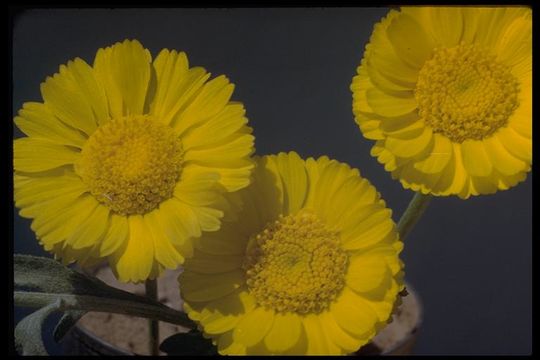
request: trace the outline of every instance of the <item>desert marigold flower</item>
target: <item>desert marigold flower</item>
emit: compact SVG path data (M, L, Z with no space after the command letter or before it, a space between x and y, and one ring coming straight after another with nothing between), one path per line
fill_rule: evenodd
M351 86L353 94L353 110L358 124L365 137L376 141L371 153L406 188L436 195L457 195L462 198L507 189L524 180L532 162L532 29L531 9L524 7L491 8L459 7L402 7L400 11L392 10L380 23L376 24L360 66Z
M42 245L66 263L77 261L84 266L106 258L121 281L140 281L158 276L164 268L174 268L193 252L191 238L200 236L201 232L218 230L223 214L232 206L223 199L222 193L235 191L248 185L252 166L253 139L242 104L229 101L234 87L223 75L209 81L210 74L200 67L189 68L186 54L163 49L153 61L149 52L137 40L125 41L97 51L93 66L78 58L60 67L60 71L40 85L44 102L25 102L14 122L27 136L14 141L14 176L15 200L21 216L33 219L31 226Z
M353 352L369 341L382 326L389 320L399 292L403 289L403 270L398 255L402 248L389 210L373 186L347 165L324 157L305 161L294 152L258 158L252 185L233 195L241 198L243 205L237 221L224 221L219 232L203 234L195 246L194 256L187 260L179 280L185 309L190 318L198 322L205 335L213 339L221 354L344 354Z

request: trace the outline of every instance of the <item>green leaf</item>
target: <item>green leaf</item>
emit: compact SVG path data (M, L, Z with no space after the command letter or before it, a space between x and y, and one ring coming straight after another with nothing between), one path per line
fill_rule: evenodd
M218 355L216 348L212 343L210 339L205 339L199 331L193 330L186 333L177 333L165 339L160 346L160 350L166 353L170 356L189 355Z
M98 279L73 270L52 259L27 255L14 254L14 280L15 290L35 290L39 292L60 294L67 293L81 295L87 295L120 298L128 300L132 300L136 299L148 303L154 303L151 299L139 296L111 287Z
M175 310L147 297L137 295L112 287L97 279L70 269L52 259L47 258L16 254L14 256L15 284L14 299L15 305L39 308L44 307L60 299L65 310L98 311L115 313L150 318L183 326L194 329L195 325L185 313Z
M80 318L86 314L86 311L74 310L69 310L71 311L66 311L57 324L53 332L54 340L59 343L67 333L77 322Z
M19 354L24 355L48 355L42 340L42 329L44 321L52 312L60 310L62 306L61 300L58 300L53 303L49 304L27 316L20 321L15 328L14 335L16 348Z

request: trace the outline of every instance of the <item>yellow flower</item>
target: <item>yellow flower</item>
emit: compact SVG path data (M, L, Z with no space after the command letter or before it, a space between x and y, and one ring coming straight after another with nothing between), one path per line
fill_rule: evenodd
M17 125L27 136L14 141L14 178L15 200L21 216L33 219L31 226L44 248L66 263L77 261L84 267L106 258L119 280L136 282L157 277L164 268L174 268L193 252L190 238L200 236L201 232L218 230L223 213L231 206L221 195L248 186L252 167L253 139L242 104L229 101L234 87L223 75L208 81L210 74L200 67L189 68L186 54L163 49L153 61L150 52L137 41L126 41L98 50L92 67L79 58L60 66L60 71L40 85L43 102L26 102L15 119Z
M196 243L193 257L187 260L179 280L185 310L191 318L199 323L206 336L211 337L221 354L344 354L353 352L369 341L382 326L389 320L399 292L403 289L403 273L398 254L402 249L390 211L373 186L355 169L326 157L304 161L295 152L258 158L252 185L234 195L241 198L243 206L237 221L224 221L219 232L204 234Z
M353 110L358 124L365 137L376 141L371 152L392 176L399 179L405 188L441 196L456 195L465 199L471 195L488 194L507 189L524 180L532 162L532 55L531 9L524 7L491 8L459 7L402 7L401 11L391 10L387 16L375 26L360 66L351 86L353 94Z

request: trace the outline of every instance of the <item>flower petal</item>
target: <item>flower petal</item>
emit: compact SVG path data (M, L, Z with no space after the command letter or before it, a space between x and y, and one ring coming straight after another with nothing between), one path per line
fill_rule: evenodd
M402 14L395 18L389 26L387 30L387 35L391 42L397 55L408 64L418 69L421 68L425 61L430 58L434 47L432 40L414 18L406 14Z
M511 128L507 127L500 130L495 134L500 141L510 154L526 162L531 163L532 159L532 143L531 139L528 139L521 136Z
M399 97L392 96L383 92L376 88L371 88L366 91L366 98L369 105L373 110L374 112L383 116L394 117L404 115L409 113L416 109L418 105L415 98L413 96Z
M336 322L341 328L357 337L358 336L368 336L375 333L375 324L378 322L377 317L370 307L363 305L365 304L358 295L354 294L354 292L346 288L344 288L338 299L331 305L330 310Z
M79 157L79 153L63 145L55 144L45 140L24 137L14 140L13 148L14 154L14 168L16 171L31 172L39 172L48 170L75 163Z
M247 347L253 346L262 341L273 325L274 317L274 312L261 307L257 307L252 312L248 313L242 318L234 329L233 334L233 339Z
M484 145L482 141L466 140L461 145L462 152L463 158L463 164L465 168L471 175L478 176L488 176L491 172L493 167L491 162L485 149Z
M79 131L66 125L56 117L46 105L41 103L28 102L23 104L23 108L19 111L19 115L14 120L18 128L22 130L27 135L32 138L37 139L47 140L56 144L63 145L67 145L82 148L87 138Z
M128 222L127 217L111 213L110 216L110 221L107 233L104 238L100 246L99 255L103 257L108 256L114 252L124 244L128 240L129 234L129 226Z
M109 110L112 118L120 118L126 115L144 114L145 110L145 105L151 74L151 56L148 50L144 49L138 40L126 40L121 43L117 43L110 47L99 49L94 60L94 67L97 78L104 88L106 93L109 104Z
M415 138L409 139L402 139L395 137L388 137L385 142L386 148L390 151L396 156L407 158L413 157L417 155L426 150L429 146L433 144L433 134L431 128L425 127L419 136Z
M179 277L179 281L182 285L183 298L187 301L208 301L224 297L242 286L245 282L244 272L240 270L234 270L229 272L217 274L201 274L188 271L184 271Z
M519 172L523 171L527 171L528 165L523 161L517 158L510 154L506 148L501 144L500 140L495 135L489 138L484 140L485 150L490 159L490 161L497 170L503 174L508 175L513 175Z
M281 353L291 348L299 341L302 329L302 322L298 314L291 313L286 313L282 314L275 314L272 327L264 338L264 342L266 346L271 353Z
M119 280L123 282L137 282L146 280L151 275L154 263L154 245L148 229L144 222L143 216L139 215L133 215L128 217L129 225L129 237L125 244L112 254L109 258L112 269Z
M424 159L420 161L414 163L414 167L421 172L430 174L437 173L441 172L446 166L451 159L453 152L453 148L451 143L449 139L439 134L433 134L434 143L434 147L428 156Z
M93 246L101 243L106 233L109 222L109 216L110 212L108 208L100 204L93 198L95 209L89 217L79 225L79 226L67 240L68 244L74 249L76 250Z

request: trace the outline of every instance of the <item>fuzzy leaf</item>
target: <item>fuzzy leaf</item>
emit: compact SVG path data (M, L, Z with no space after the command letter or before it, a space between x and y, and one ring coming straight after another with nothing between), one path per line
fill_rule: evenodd
M58 300L36 311L22 319L17 325L14 332L15 342L15 346L20 355L48 355L48 354L43 343L42 334L42 329L45 319L53 312L61 309L61 300Z
M14 258L14 301L17 306L40 308L44 307L60 299L65 310L95 311L116 313L155 319L191 328L195 326L185 313L177 311L147 297L137 295L118 289L114 288L95 278L78 272L64 266L55 260L47 258L16 254Z

